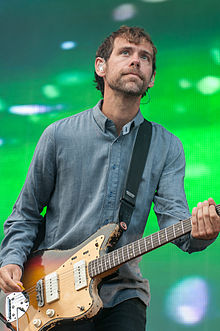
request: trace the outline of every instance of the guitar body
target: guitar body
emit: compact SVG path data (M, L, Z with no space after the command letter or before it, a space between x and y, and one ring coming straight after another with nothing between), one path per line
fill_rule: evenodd
M110 224L103 227L83 243L75 248L68 250L49 250L36 252L32 258L26 263L22 280L27 297L23 296L22 293L16 293L10 294L10 299L3 297L3 292L1 295L1 312L13 326L14 330L25 331L42 331L51 330L55 326L66 320L76 321L85 318L90 318L98 313L102 306L102 302L99 296L97 287L99 283L104 276L91 278L88 271L88 266L89 262L96 259L105 254L108 246L111 246L111 242L118 237L119 233L118 226L114 224ZM41 280L45 281L49 274L49 279L46 286L46 282L41 286L41 290L36 291L36 284ZM83 268L82 273L78 275L77 273L79 268ZM9 330L2 323L4 331ZM81 266L82 260L85 267ZM19 316L18 322L15 315ZM48 290L48 295L45 294ZM11 308L8 308L9 303ZM22 306L22 309L17 308Z

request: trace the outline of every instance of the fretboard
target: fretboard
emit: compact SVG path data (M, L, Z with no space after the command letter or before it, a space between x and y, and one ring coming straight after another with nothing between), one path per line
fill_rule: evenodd
M106 272L119 266L135 258L145 254L170 242L190 232L192 228L191 222L191 218L184 220L179 222L152 234L144 238L142 238L134 242L128 244L109 253L104 255L101 257L96 259L89 262L88 269L89 274L91 278ZM220 205L216 205L216 211L220 217Z

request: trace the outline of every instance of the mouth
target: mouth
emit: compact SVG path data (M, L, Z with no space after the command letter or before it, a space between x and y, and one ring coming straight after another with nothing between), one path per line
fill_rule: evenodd
M131 72L127 73L124 75L129 75L137 77L141 79L142 81L142 78L139 74Z

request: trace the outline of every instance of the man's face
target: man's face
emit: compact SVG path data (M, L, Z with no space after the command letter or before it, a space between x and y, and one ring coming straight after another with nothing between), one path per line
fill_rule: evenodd
M142 40L140 44L131 43L124 38L120 37L117 37L114 42L114 45L112 53L106 64L104 82L105 80L105 90L109 87L113 90L129 95L136 96L141 96L145 92L147 88L153 86L151 79L152 75L152 68L153 50L151 44L145 40Z

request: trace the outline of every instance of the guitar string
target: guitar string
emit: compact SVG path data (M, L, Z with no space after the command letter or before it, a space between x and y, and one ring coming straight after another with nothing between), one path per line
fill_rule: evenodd
M109 268L113 268L118 266L122 263L137 257L137 256L152 250L154 248L161 246L161 240L163 245L170 241L169 240L176 239L172 237L175 236L182 235L190 230L192 224L190 224L189 228L182 231L182 227L180 227L180 222L174 225L157 232L147 237L142 238L135 242L127 245L101 257L93 260L88 263L88 270L90 277L95 276L104 272L105 271L109 270ZM32 291L36 292L36 284L30 288L25 291L31 294ZM166 237L160 237L160 233L165 233L167 234L168 240L163 241ZM151 247L147 241L152 237L152 242ZM111 264L111 258L113 262L117 260L116 265L115 263ZM129 252L129 248L133 250L133 252ZM155 241L155 239L158 240L158 245ZM138 244L138 249L134 247ZM62 273L58 275L62 278ZM115 259L115 254L117 255L117 259ZM169 239L170 234L173 236ZM121 260L119 259L121 254ZM93 276L93 274L95 268L95 272ZM188 221L192 219L188 219ZM102 269L100 272L100 268ZM43 286L44 288L44 283Z
M141 239L133 243L127 245L118 249L122 254L124 258L120 261L122 264L124 259L132 259L136 257L144 252L151 251L152 249L152 245L148 247L146 241L151 237L155 237L158 241L158 232L155 233L147 237ZM88 272L89 270L89 266L92 261L93 265L98 259L100 263L101 261L101 266L104 271L106 271L106 264L107 266L107 270L109 270L109 266L108 267L109 261L112 257L114 261L114 258L113 253L115 254L116 251L114 251L101 257L97 259L93 260L88 263ZM60 280L65 281L64 277L69 276L68 273L72 273L70 274L73 275L73 270L69 270L67 271L59 274L59 276ZM24 291L27 292L31 296L34 292L36 296L36 285L35 285L30 288ZM191 230L191 226L187 226L189 227L185 229L184 233L183 232L178 230L177 228L175 231L176 235L182 234L180 235L182 235L187 232ZM167 227L167 231L168 237L171 233L173 236L174 232L174 231L171 227L174 227L172 226L168 228ZM130 257L129 249L131 246L134 252L134 257ZM103 273L103 271L100 272L100 265L98 265L98 274ZM158 244L154 246L155 248L159 246L160 246L159 241ZM165 240L163 244L167 243L169 241ZM138 245L138 249L137 246L135 249L134 245ZM43 288L45 289L45 285L43 284ZM110 267L115 267L115 263L114 265ZM19 300L20 296L16 298ZM69 278L65 279L69 281ZM165 230L164 228L161 232ZM171 241L174 238L172 237ZM146 246L147 246L147 250L146 251ZM120 252L118 252L119 254L120 256ZM23 296L20 297L23 298ZM120 264L116 265L117 266Z
M151 248L156 248L161 245L158 240L158 233L161 232L161 233L166 230L168 238L172 234L172 238L168 240L174 240L173 235L174 233L173 226L164 229L144 238L142 238L135 242L126 245L101 257L100 257L89 262L88 265L88 271L92 271L89 267L93 264L96 268L98 264L98 270L100 268L100 264L99 264L101 261L101 266L104 271L106 271L105 264L109 264L109 260L115 261L115 254L122 255L124 257L120 262L116 261L117 264L110 265L113 267L117 266L122 263L124 259L128 259L132 259L138 256L138 254L142 254L145 252L150 251L153 249ZM176 235L182 235L186 233L190 230L191 226L191 224L189 227L185 229L184 233L183 232L181 228L177 229L175 231ZM149 245L145 242L151 237L152 237L154 242L154 245ZM26 290L26 292L30 292L33 290L35 290L36 284L30 288ZM134 254L129 253L129 248L133 248ZM66 272L62 273L60 273L59 276L65 275ZM169 242L166 240L162 243L165 244ZM160 242L164 240L164 238L160 238ZM138 248L133 247L138 244ZM179 225L177 222L174 226ZM130 258L130 255L135 255L133 256ZM155 242L158 241L158 244ZM100 273L100 270L97 271ZM107 270L109 269L108 267ZM102 270L101 273L103 272Z
M93 260L88 263L88 268L89 276L94 277L110 269L118 266L121 264L138 256L151 251L155 248L159 247L173 240L178 237L183 235L191 231L191 218L188 219L181 222L183 223L185 223L182 230L182 224L180 222L166 228L150 235L146 237L132 243L126 245L103 256ZM35 294L36 296L36 283L35 285L24 291L30 295ZM69 271L59 274L59 278L66 277L70 271L72 275L73 270L69 270ZM17 296L15 302L25 297L22 295ZM220 205L217 205L216 208L217 213L220 214ZM117 260L116 264L111 265L111 257L113 262ZM133 252L129 252L129 248L133 250ZM133 247L138 244L138 248ZM100 273L100 267L102 267L102 271ZM43 283L43 287L45 291L45 286ZM160 237L162 233L164 237ZM122 260L120 261L120 253ZM96 269L94 274L93 273L94 269ZM44 280L44 276L42 279ZM69 277L67 280L69 281ZM165 231L165 237L164 235ZM171 236L171 238L168 237ZM129 256L132 255L132 257ZM61 280L64 281L64 279Z

